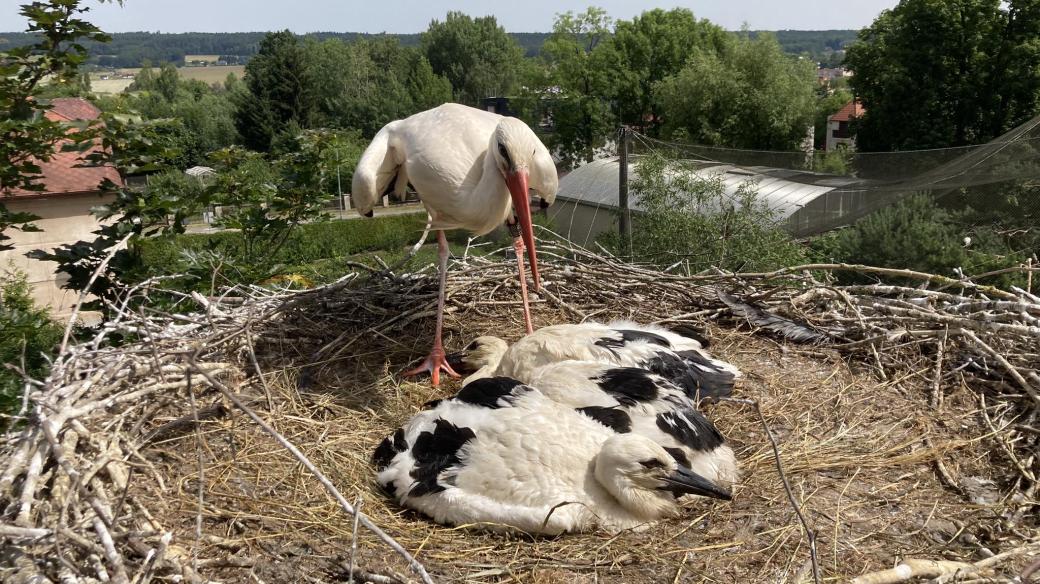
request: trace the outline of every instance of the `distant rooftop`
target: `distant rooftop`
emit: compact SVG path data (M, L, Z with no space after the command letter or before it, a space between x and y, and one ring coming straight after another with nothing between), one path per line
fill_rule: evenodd
M41 169L42 178L38 180L45 188L41 191L28 191L20 189L15 189L3 194L20 198L27 198L96 192L101 182L106 178L117 184L122 184L122 180L117 170L112 167L81 167L84 158L92 153L100 151L101 146L97 143L82 153L77 151L61 152L62 146L72 141L64 140L55 145L55 152L49 160L38 162ZM80 98L58 98L50 101L51 108L43 114L49 119L58 122L70 122L95 120L100 117L101 111L87 100ZM77 131L70 128L70 133Z
M828 121L849 121L854 118L858 118L864 114L866 110L858 100L847 103L840 111L828 117Z

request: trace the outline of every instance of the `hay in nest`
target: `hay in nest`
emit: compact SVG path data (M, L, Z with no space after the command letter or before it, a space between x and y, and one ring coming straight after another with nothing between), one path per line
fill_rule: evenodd
M753 405L720 402L707 411L733 445L745 473L731 503L690 500L683 519L661 522L639 532L544 537L496 535L437 525L378 494L369 460L374 446L427 401L453 393L457 381L435 390L424 380L403 382L394 374L427 352L432 330L437 285L428 268L414 274L362 270L324 288L297 294L238 288L219 298L185 297L185 314L158 313L139 303L148 286L133 291L93 340L62 352L47 380L32 383L24 425L7 435L0 473L4 582L198 582L455 581L480 582L811 582L814 567L799 511L815 541L815 564L828 581L891 582L893 564L905 559L895 576L930 574L955 579L1007 582L1034 563L1040 550L1037 511L1040 299L1024 291L1007 292L938 276L854 266L809 266L766 274L677 276L563 244L546 244L542 250L545 289L532 305L536 325L616 318L700 326L712 338L714 353L746 372L735 395L756 402L779 447L783 476ZM445 344L450 350L483 333L516 339L523 330L513 260L466 256L454 260L450 275ZM837 268L900 278L913 284L835 285L826 275ZM778 336L798 329L817 342L797 345ZM307 468L273 434L293 445L318 473Z

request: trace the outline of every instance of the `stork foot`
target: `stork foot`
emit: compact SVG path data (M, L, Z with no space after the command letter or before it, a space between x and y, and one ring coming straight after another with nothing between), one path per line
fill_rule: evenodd
M443 348L435 347L424 361L418 366L412 369L403 372L403 376L408 377L416 376L428 372L431 376L432 385L436 388L439 384L440 376L440 372L443 371L450 377L457 378L461 377L447 362Z

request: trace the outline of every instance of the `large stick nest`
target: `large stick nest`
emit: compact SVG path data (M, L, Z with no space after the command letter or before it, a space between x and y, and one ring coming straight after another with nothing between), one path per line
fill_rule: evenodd
M409 581L421 578L404 559L342 509L354 506L416 558L436 581L625 581L799 582L812 578L808 540L786 495L766 433L750 405L721 402L707 412L733 444L745 473L731 503L690 501L684 517L635 532L544 537L492 535L440 526L387 500L375 490L369 458L374 445L428 401L455 391L454 381L437 390L426 381L402 381L395 373L425 353L432 334L437 282L428 267L416 274L359 270L333 285L297 294L238 288L217 299L193 294L173 316L147 307L148 286L137 288L93 340L63 351L46 380L30 384L25 421L6 436L0 468L4 582L295 581ZM735 395L757 401L778 444L786 478L814 536L823 578L843 580L905 562L902 573L1005 582L1030 567L1040 550L1037 513L1040 431L1040 299L1023 290L1002 291L968 282L913 272L842 266L816 266L767 274L679 276L625 263L609 256L561 244L542 248L545 289L533 305L536 325L617 318L698 326L713 340L712 351L746 372ZM516 339L523 330L513 261L505 257L468 255L454 260L450 274L445 344L451 350L484 333ZM320 480L238 407L250 409L300 450L346 499L338 502ZM890 282L836 286L828 275L839 268ZM897 582L881 572L862 582ZM784 334L800 336L809 343L785 341Z

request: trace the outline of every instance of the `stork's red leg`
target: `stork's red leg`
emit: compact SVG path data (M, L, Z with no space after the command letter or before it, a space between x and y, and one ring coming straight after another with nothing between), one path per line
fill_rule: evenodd
M532 318L530 312L526 282L526 276L524 266L524 259L525 245L521 237L515 237L513 243L518 264L518 269L521 292L525 322L527 334L533 333Z
M457 378L461 376L453 370L447 362L442 344L442 333L447 275L447 261L449 253L449 248L443 230L439 230L437 234L439 247L439 275L440 279L437 309L437 317L434 344L428 357L417 367L403 373L404 376L414 376L426 372L430 373L433 386L439 386L440 371L444 371L451 377Z

